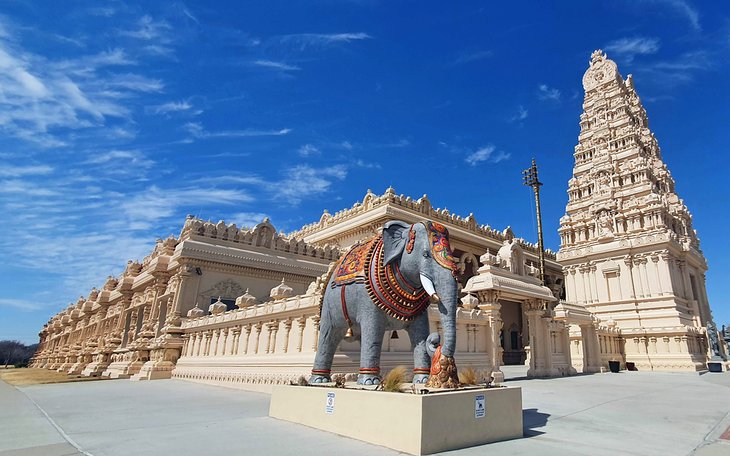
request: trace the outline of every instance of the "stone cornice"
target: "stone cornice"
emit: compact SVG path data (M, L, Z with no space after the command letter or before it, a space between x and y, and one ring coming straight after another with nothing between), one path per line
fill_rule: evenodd
M228 268L246 268L250 271L276 271L279 276L283 273L311 277L319 276L327 270L330 260L311 257L304 257L296 255L287 255L283 252L279 252L276 256L272 257L271 252L264 252L251 249L235 249L190 239L181 242L173 257L170 267L175 268L183 258L188 261L194 260L195 263L205 262ZM172 274L175 269L169 270Z
M378 196L369 191L361 202L357 203L350 208L339 211L332 215L325 211L318 222L307 225L288 235L294 237L301 237L310 242L318 243L327 241L334 242L339 238L344 238L350 235L355 227L370 223L381 223L392 218L397 218L411 223L426 219L436 221L445 225L450 232L459 233L453 238L470 241L479 247L490 241L498 248L506 238L505 234L494 229L487 225L479 225L473 214L463 217L453 214L446 209L434 208L426 195L416 200L403 195L396 195L394 189L390 188L382 195ZM516 239L525 251L537 254L537 246L522 239ZM546 256L551 259L555 258L553 252L546 250Z

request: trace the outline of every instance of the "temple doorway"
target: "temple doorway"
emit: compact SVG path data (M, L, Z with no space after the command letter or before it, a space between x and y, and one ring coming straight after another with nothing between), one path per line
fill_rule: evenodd
M524 347L528 344L527 337L527 331L523 331L524 325L522 306L520 302L502 300L501 302L501 310L503 325L500 337L500 341L503 352L502 361L504 365L524 365L526 358L526 353Z

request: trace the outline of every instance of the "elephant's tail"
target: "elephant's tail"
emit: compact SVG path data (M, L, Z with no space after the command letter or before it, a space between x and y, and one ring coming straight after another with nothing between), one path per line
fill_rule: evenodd
M435 332L430 334L427 338L426 343L426 350L429 356L429 357L433 358L433 356L440 343L440 336L438 332Z

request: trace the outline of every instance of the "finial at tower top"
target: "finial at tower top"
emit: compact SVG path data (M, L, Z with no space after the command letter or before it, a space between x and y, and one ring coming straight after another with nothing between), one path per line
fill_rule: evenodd
M606 59L606 54L600 49L596 49L591 55L591 60L590 62L591 66L597 63Z
M600 86L613 82L620 82L620 76L616 64L612 60L608 59L605 53L600 49L594 51L591 55L590 65L583 78L583 85L586 92L595 89Z

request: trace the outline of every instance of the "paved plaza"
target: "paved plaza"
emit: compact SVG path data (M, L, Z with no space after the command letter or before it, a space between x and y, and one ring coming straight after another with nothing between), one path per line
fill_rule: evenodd
M165 455L236 454L259 455L294 454L305 455L343 454L393 455L398 452L267 417L269 395L175 380L140 382L118 380L70 384L39 385L19 388L0 382L0 455L34 455L53 456L85 454L94 456L135 455ZM730 373L710 374L623 372L538 380L520 380L521 370L506 368L510 384L522 386L525 438L455 451L447 454L472 455L518 455L522 454L561 455L729 455L730 441L719 438L730 425ZM362 419L388 419L381 416Z

